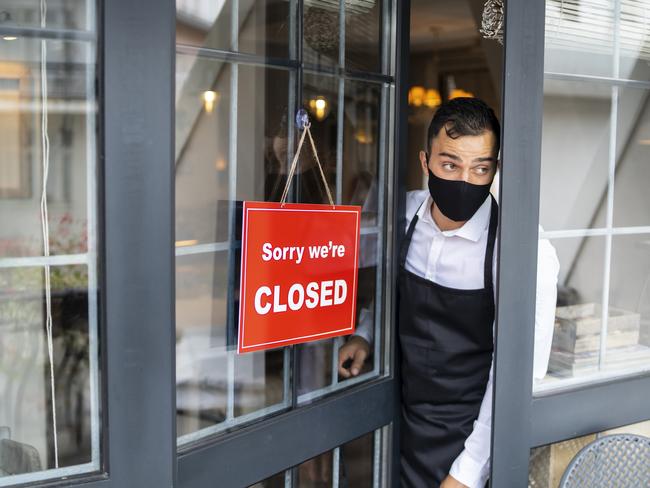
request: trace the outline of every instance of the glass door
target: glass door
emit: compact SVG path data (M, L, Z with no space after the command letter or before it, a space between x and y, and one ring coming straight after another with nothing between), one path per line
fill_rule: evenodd
M175 186L176 340L176 422L179 454L179 485L200 487L207 477L228 471L227 484L244 487L259 482L264 486L335 486L356 475L371 487L384 483L380 467L390 436L381 427L392 422L394 396L391 363L391 302L393 298L390 257L393 251L394 177L396 82L397 3L386 0L357 1L231 0L220 2L176 0ZM362 206L357 324L372 343L372 353L357 377L345 378L338 374L338 350L346 338L331 339L253 353L237 355L242 200L279 202L300 133L294 118L299 108L307 110L315 143L328 185L336 203ZM310 150L302 151L288 197L298 203L326 203L327 197ZM304 421L319 433L309 440L300 429ZM368 415L365 429L349 420ZM367 402L371 397L378 401L373 408ZM295 449L306 441L310 447Z

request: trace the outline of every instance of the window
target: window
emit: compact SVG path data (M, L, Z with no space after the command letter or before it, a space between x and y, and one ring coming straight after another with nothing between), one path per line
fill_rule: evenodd
M94 1L64 1L54 2L8 2L0 10L0 213L0 451L0 485L24 483L100 470L100 443L98 337L98 295L100 279L98 265L97 178L96 14Z
M650 219L648 212L650 202L646 188L650 175L650 109L647 98L650 92L647 39L650 2L626 1L547 1L540 218L542 238L550 239L557 251L561 265L555 326L548 375L534 387L537 393L647 371L650 367Z
M390 112L394 97L394 84L389 57L392 5L386 1L304 2L277 0L265 2L233 1L217 2L177 0L176 91L176 201L177 425L180 445L310 402L327 394L384 375L383 350L383 306L389 286L384 265L389 240L386 190L392 170ZM330 189L337 203L362 205L362 220L357 321L374 331L374 352L361 376L347 380L337 377L337 352L344 339L318 341L288 348L237 355L236 350L242 200L279 201L299 134L293 119L301 106L310 112L311 129ZM289 199L304 203L326 203L326 195L309 150L302 152Z

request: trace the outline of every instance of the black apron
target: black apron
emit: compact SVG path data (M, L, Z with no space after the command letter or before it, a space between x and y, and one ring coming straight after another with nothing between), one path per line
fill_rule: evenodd
M418 220L417 211L410 224L400 252L399 299L399 322L398 327L401 350L402 416L400 427L401 447L401 484L403 488L436 488L448 474L453 462L464 448L464 442L471 433L484 395L491 365L493 346L493 324L495 316L492 267L499 208L491 196L492 200L488 239L484 261L484 288L471 290L449 288L428 280L406 270L405 263L412 236Z

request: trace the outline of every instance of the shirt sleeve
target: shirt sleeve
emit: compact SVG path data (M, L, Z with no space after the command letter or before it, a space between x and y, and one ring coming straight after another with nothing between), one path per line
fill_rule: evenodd
M538 245L537 282L535 320L535 337L533 367L533 379L540 379L544 377L547 370L553 335L557 292L557 282L559 270L559 262L555 250L549 241L541 238ZM481 404L478 417L474 424L472 432L465 442L464 449L454 462L450 470L450 475L470 488L483 488L489 476L490 466L491 423L493 384L493 363L492 363L484 397Z
M362 308L359 313L359 320L354 334L352 335L361 337L367 341L372 347L374 340L373 313L372 315L371 309L366 308ZM370 304L371 308L375 301L373 300Z
M493 363L490 371L485 393L480 408L478 418L474 423L472 432L465 442L464 449L452 464L449 475L470 488L483 488L489 476L490 468L491 419L492 410L493 378Z

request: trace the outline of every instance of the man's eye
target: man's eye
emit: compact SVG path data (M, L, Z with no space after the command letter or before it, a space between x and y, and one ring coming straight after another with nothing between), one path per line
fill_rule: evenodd
M453 163L447 162L449 163L443 163L443 168L447 170L451 170L455 169L456 165Z
M484 167L478 167L477 169L476 167L476 172L480 175L484 175L488 174L489 171L488 168Z

